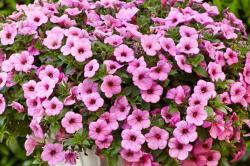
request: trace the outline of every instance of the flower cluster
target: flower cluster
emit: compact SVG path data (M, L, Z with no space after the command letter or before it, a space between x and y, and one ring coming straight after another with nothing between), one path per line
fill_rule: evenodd
M228 11L224 11L221 15L216 7L200 0L134 0L130 1L112 0L60 0L56 3L38 0L33 4L17 6L17 11L8 17L1 28L0 63L1 68L0 79L0 114L6 117L4 123L20 120L27 122L25 148L27 156L34 154L39 162L46 162L50 165L54 165L64 162L72 165L76 164L78 153L86 149L95 149L97 155L103 156L110 162L117 161L119 155L127 165L135 166L139 165L148 166L168 165L173 164L187 166L215 166L222 162L233 162L238 160L244 155L246 147L244 137L250 136L245 129L250 125L248 112L250 103L250 57L245 39L246 35L244 24Z

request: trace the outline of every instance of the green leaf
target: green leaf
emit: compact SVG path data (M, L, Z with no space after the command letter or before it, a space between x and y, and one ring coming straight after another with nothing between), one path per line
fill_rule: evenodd
M212 108L208 106L206 106L205 109L207 111L208 117L213 117L214 116L214 112L213 108Z
M203 67L198 66L198 67L193 68L194 72L198 75L205 78L208 78L208 74L205 69L201 68Z
M196 67L204 60L204 56L201 54L197 54L199 55L195 55L195 56L188 59L188 63L195 67Z

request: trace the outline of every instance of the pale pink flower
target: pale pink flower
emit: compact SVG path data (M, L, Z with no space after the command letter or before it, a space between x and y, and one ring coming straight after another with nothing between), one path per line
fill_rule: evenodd
M188 144L183 144L178 141L177 138L171 138L169 141L168 145L169 149L169 154L172 158L176 158L180 160L184 160L188 157L188 153L192 150L192 145Z
M65 54L65 56L70 54L71 52L72 47L74 47L74 38L72 38L68 37L66 41L66 44L65 45L60 48L62 49L60 49L63 54L64 56Z
M104 102L104 101L99 94L100 93L94 93L84 96L84 98L82 99L84 103L88 110L93 112L96 111L103 106Z
M221 51L216 51L215 54L215 62L223 67L224 66L226 62L225 63L224 53Z
M249 84L250 86L250 65L246 63L245 67L244 68L243 74L245 82Z
M88 33L83 29L81 29L77 27L71 27L65 31L65 35L69 38L67 39L73 39L78 40L82 38L86 38L88 37Z
M54 88L55 88L55 84L56 84L53 80L46 77L45 78L36 84L35 90L36 94L36 96L41 97L39 98L44 98L44 97L48 98L52 93Z
M186 121L191 124L195 124L196 126L200 126L202 125L204 121L207 117L208 116L206 110L204 110L204 106L200 105L195 105L197 106L190 106L187 108L187 112Z
M0 36L1 44L4 45L9 45L14 43L15 38L17 34L17 30L15 26L10 25L6 24L8 25L3 26L3 28L0 32Z
M4 113L6 106L6 104L4 96L1 94L0 95L0 115Z
M49 65L45 66L45 68L39 72L39 76L38 74L39 79L43 80L46 76L47 77L50 79L54 80L54 81L56 84L59 80L60 76L60 72L56 67L55 69L52 65Z
M176 45L178 46L176 46L178 50L182 53L194 55L192 54L198 54L200 50L199 51L198 44L197 40L193 38L183 37L180 40L179 44Z
M232 103L228 92L225 92L219 95L221 101L226 104L231 104Z
M118 70L124 66L115 61L111 60L105 60L103 63L105 64L107 72L112 75L113 74Z
M180 142L184 144L186 144L190 142L194 142L197 139L198 135L196 131L196 126L187 122L183 120L184 121L181 121L177 123L176 122L176 127L173 132L173 134L178 140Z
M182 25L184 26L181 26L179 31L181 36L182 37L186 37L196 39L198 39L198 34L195 28L190 27L186 26Z
M175 126L176 123L180 121L180 112L177 111L177 112L170 113L169 110L169 106L166 106L162 108L161 111L161 116L168 125L169 122L171 126Z
M176 26L184 21L184 17L182 13L176 8L171 7L171 9L169 13L168 14L168 15L165 20L166 20L165 23L166 26L170 28L171 27L176 27ZM172 4L176 3L172 0L171 0L171 4Z
M76 165L78 157L78 156L77 152L69 150L68 149L65 153L65 163L69 164L70 165Z
M153 80L152 79L149 75L150 71L148 68L142 67L140 67L136 69L133 73L133 77L132 77L134 85L138 86L141 90L147 90L151 88L153 84Z
M120 20L126 21L130 21L136 14L139 10L139 9L135 7L130 7L132 8L124 8L120 9L118 13L116 14L116 18Z
M187 60L185 56L183 55L178 55L174 57L176 58L175 59L179 68L184 71L188 73L192 73L192 66L188 64L187 65Z
M182 104L184 102L185 98L189 96L190 91L190 87L185 85L183 86L179 85L181 86L179 86L175 88L173 88L169 90L168 91L166 95L167 100L168 99L171 99L175 101L177 105L178 104Z
M0 72L0 89L2 89L5 85L7 81L7 78L8 74L4 72Z
M107 135L105 139L100 141L101 140L95 140L95 143L98 148L101 149L109 148L113 140L113 136L111 135Z
M67 133L73 134L74 133L78 131L83 127L82 122L82 115L78 114L79 113L75 113L71 111L69 112L67 112L61 122L62 127L64 127Z
M43 148L43 153L42 151L41 157L43 161L47 161L50 166L53 166L63 161L65 156L65 154L63 150L63 146L62 145L57 143L53 144L51 143L47 143Z
M151 87L149 89L145 90L141 90L141 96L144 101L151 103L157 103L160 99L163 92L163 89L159 84L153 83Z
M195 155L192 154L188 159L184 160L181 164L183 166L205 166L207 162L206 158L203 154L199 154Z
M36 86L36 82L33 80L31 80L27 82L22 85L23 90L24 92L24 96L26 99L29 98L35 98L36 96L35 88Z
M221 157L221 156L220 152L214 150L210 150L212 151L207 152L205 156L206 156L207 162L207 166L217 166Z
M74 45L71 50L72 57L73 55L78 62L83 62L87 59L93 56L93 54L91 50L91 44L89 40L84 38L82 39L77 39L74 41Z
M143 154L139 161L138 162L134 162L130 165L133 166L158 166L153 163L153 161L154 159L152 155L147 153L143 153Z
M243 83L237 82L232 84L230 89L231 101L234 103L241 103L241 102L243 98L246 93L246 89L245 88L242 84Z
M106 94L104 95L109 98L110 98L114 95L119 94L121 91L121 81L122 81L120 77L115 75L108 75L103 78L103 83L101 85L101 91Z
M197 106L195 105L207 106L208 102L207 99L205 99L201 97L200 96L200 95L193 93L189 99L188 102L190 106Z
M43 139L44 135L42 128L40 125L36 120L32 120L29 126L33 133L36 138Z
M74 86L70 88L70 95L65 98L63 102L63 104L68 106L71 105L75 104L78 96L78 86Z
M154 80L158 80L163 81L167 79L168 77L169 72L171 71L172 65L162 60L160 62L159 60L156 67L152 67L150 70L150 74L149 72L150 77Z
M149 127L150 125L149 112L147 111L143 111L139 109L135 109L132 113L132 114L128 116L127 121L128 124L134 129L141 130Z
M215 85L213 83L204 81L205 80L200 80L196 83L198 84L194 87L194 93L198 94L196 95L200 95L200 96L205 98L206 99L214 98L216 96Z
M110 45L114 46L118 46L122 44L123 42L123 37L118 35L111 35L113 36L109 36L104 39L104 43L110 44Z
M234 64L238 62L238 54L231 49L232 48L227 48L225 53L224 54L224 58L225 58L228 65L230 65Z
M31 138L33 137L29 135L27 135L26 140L24 144L24 145L26 152L26 156L30 156L33 152L38 144L35 139Z
M219 80L224 81L226 76L225 75L223 71L222 70L222 66L213 62L210 62L208 65L208 72L212 81L217 81Z
M168 138L169 138L169 135L167 131L158 127L155 127L155 126L150 129L149 133L145 134L146 141L149 148L153 150L162 149L164 149L166 147Z
M114 105L111 106L110 111L110 112L115 114L118 121L121 121L126 119L128 114L129 114L129 112L131 108L131 107L128 102L127 98L124 96L120 96L122 97L118 97L115 101Z
M55 34L51 34L47 36L43 41L43 45L44 45L48 48L52 50L56 50L60 48L62 44L62 39L57 36L59 35Z
M32 68L32 65L34 61L34 57L29 54L29 52L25 51L20 52L22 53L16 54L11 55L13 56L13 60L12 62L16 71L20 71L27 72Z
M122 138L121 144L122 148L127 149L125 150L130 150L135 152L140 151L142 145L145 141L145 137L142 135L141 131L133 129L126 129L124 130L123 130L121 134Z
M108 125L104 120L99 119L95 122L90 122L89 127L89 137L94 140L102 141L106 139L106 138L110 133L111 131Z
M219 10L218 10L217 6L211 6L208 2L207 4L206 2L202 4L202 6L206 11L209 15L214 16L218 15L219 14Z
M220 136L225 129L224 124L225 126L225 121L224 121L222 116L217 115L216 117L215 115L214 122L212 122L211 127L209 131L211 137L215 139Z
M139 160L142 156L143 155L142 151L135 151L137 152L130 150L128 150L123 148L120 152L121 157L127 161L128 162L135 162L139 161Z
M25 112L24 107L24 106L17 102L13 101L9 106L13 107L11 108L15 110L16 110L20 113Z
M234 32L235 30L235 28L227 24L221 24L220 27L220 29L224 38L229 39L235 39L239 36Z
M84 68L84 77L88 77L89 78L93 77L96 73L96 71L98 71L100 65L99 64L96 59L93 59L87 63Z
M50 100L46 99L46 100L42 102L42 104L45 109L46 114L49 116L57 115L60 114L60 113L63 108L63 103L56 97L54 97Z
M159 41L157 40L157 36L155 35L146 35L142 36L141 40L141 44L143 48L147 55L151 56L155 56L157 53L161 48L160 44L156 41Z
M142 67L146 68L147 64L146 63L143 56L142 55L139 59L135 59L131 62L129 62L129 64L127 68L127 72L132 74L132 72L133 74L135 70L141 67Z
M27 20L34 25L38 27L39 26L40 26L45 23L47 23L48 19L48 17L42 12L38 10L34 10L28 13L27 14Z
M117 61L122 62L130 62L134 60L134 51L126 45L124 44L123 44L119 46L114 50L114 56L115 56Z
M163 50L169 53L170 55L175 56L177 52L177 51L174 40L172 38L168 38L162 37L159 39L159 42Z
M103 121L107 121L106 122L110 128L111 130L115 130L118 129L119 125L117 121L115 113L106 112L104 113L100 116L100 119L105 120Z
M82 99L87 95L91 95L90 94L98 92L98 84L89 79L85 79L83 82L78 85L78 90L77 90L80 95Z

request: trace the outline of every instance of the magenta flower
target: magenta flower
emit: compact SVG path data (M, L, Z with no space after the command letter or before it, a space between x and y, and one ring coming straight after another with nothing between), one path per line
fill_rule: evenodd
M149 132L150 133L145 134L146 141L149 148L153 150L162 149L164 149L166 147L168 138L169 138L169 136L168 132L163 129L162 129L158 127L152 127Z
M89 137L94 140L102 141L105 140L110 133L111 132L110 128L106 122L103 120L99 119L95 122L91 122L89 125Z
M151 103L157 103L160 99L161 96L163 92L163 89L159 84L153 83L151 87L147 90L141 90L141 96L144 101Z
M135 162L139 161L139 160L142 156L143 155L142 151L136 151L128 150L123 148L120 152L121 157L127 161L130 162Z
M143 136L139 130L131 129L127 129L123 130L121 134L122 138L121 144L122 148L127 149L125 150L130 150L134 152L136 152L140 151L142 145L145 141L145 137Z
M45 78L36 84L35 88L36 96L42 98L47 97L47 98L52 94L53 90L55 87L55 82L53 80L46 77Z
M186 121L191 124L193 124L197 126L201 126L202 125L204 121L207 117L208 116L206 111L204 110L204 106L200 105L195 105L197 106L190 106L187 108L187 112Z
M77 152L69 150L68 149L65 153L65 163L69 164L70 165L76 165L76 163L78 156Z
M74 44L74 45L71 50L72 57L73 55L78 62L83 62L87 59L93 56L91 49L91 44L89 40L87 39L75 39Z
M104 95L109 98L110 98L114 95L119 94L121 91L121 79L119 76L109 75L108 75L103 78L103 83L101 85L101 91L106 94Z
M196 39L187 37L182 37L180 40L179 44L176 45L178 46L176 46L178 50L182 53L194 55L192 54L198 54L199 52L198 43Z
M177 52L177 50L174 40L172 38L168 38L162 37L159 39L159 43L160 43L162 49L170 54L170 55L175 56Z
M1 93L0 96L0 115L3 114L4 110L5 112L6 104L5 99L3 95Z
M213 62L210 62L208 65L208 72L212 81L217 81L219 80L224 81L226 76L225 75L223 71L222 70L222 66Z
M188 153L192 150L192 145L188 144L183 144L178 141L177 138L171 138L169 141L168 145L169 149L169 154L172 158L176 158L180 160L184 160L188 157Z
M215 115L214 122L212 122L211 127L209 131L211 137L215 139L221 135L224 131L225 130L225 126L223 125L225 125L225 121L224 121L222 116L217 115L216 117Z
M32 136L27 135L26 140L24 144L24 145L26 152L26 156L30 156L33 152L38 144L35 139L32 138Z
M67 112L61 122L62 127L64 127L67 133L73 134L74 133L78 131L83 127L82 122L82 116L80 114L72 112L72 111L68 112Z
M226 104L231 104L232 103L228 92L225 92L219 95L221 101Z
M132 114L128 116L127 121L130 126L134 129L141 130L149 127L150 125L149 112L147 111L143 111L139 109L135 109L132 113Z
M196 126L187 122L183 120L184 121L181 121L177 123L176 122L176 127L173 132L173 134L180 143L187 144L190 142L194 142L197 139L198 135L196 131Z
M45 109L46 114L49 116L57 115L60 114L60 113L63 108L63 103L56 97L54 97L50 100L46 99L46 100L42 102L42 104Z
M220 152L213 150L212 150L205 154L207 161L207 165L210 166L217 166L221 157L221 156Z
M103 106L104 102L104 101L99 94L100 93L94 93L90 94L86 96L82 99L85 105L89 111L94 111L92 112L96 111Z
M47 161L50 166L53 166L63 161L65 156L65 154L63 150L63 146L62 145L57 143L53 144L51 143L47 143L43 148L43 153L42 151L41 157L43 161Z
M149 74L152 79L154 80L158 80L163 81L167 79L168 77L169 72L171 71L172 65L162 60L160 62L159 60L156 67L152 67L150 70L150 74Z
M97 72L99 68L99 64L96 59L94 59L90 61L85 65L84 70L84 77L90 78L94 76L96 74L96 70Z
M206 158L203 154L199 154L197 155L193 155L191 156L187 159L182 162L182 166L205 166L207 162Z
M14 43L15 38L17 34L17 29L14 27L16 26L6 25L2 27L4 28L0 31L0 36L1 44L4 45L9 45Z
M107 73L112 75L113 74L118 70L124 66L115 61L109 60L105 60L104 63L106 67Z
M214 98L216 95L215 87L213 83L204 81L205 80L200 80L196 83L198 84L194 87L194 93L198 94L196 95L200 95L200 96L205 98L206 99Z
M110 111L110 112L115 114L116 115L116 119L119 121L125 120L127 118L127 114L128 115L131 108L131 107L128 102L126 97L124 96L120 96L122 97L118 97L115 101L114 105L111 106Z
M161 48L160 44L156 41L159 41L157 40L157 36L155 35L146 35L142 36L141 40L141 44L143 48L147 55L151 56L155 56L157 53Z
M119 46L114 50L114 56L115 56L117 61L122 62L130 62L134 60L134 51L126 45L124 44L123 44Z
M153 81L151 77L149 76L150 70L148 68L140 67L136 69L133 73L133 79L134 85L138 86L141 90L147 90L151 88L153 83Z
M238 54L231 49L232 48L227 48L226 52L224 54L224 58L225 58L228 65L230 65L234 64L238 62Z
M132 74L132 72L133 74L135 70L141 67L147 68L146 67L146 63L143 56L142 55L139 59L135 59L131 62L129 62L129 64L127 68L127 72Z

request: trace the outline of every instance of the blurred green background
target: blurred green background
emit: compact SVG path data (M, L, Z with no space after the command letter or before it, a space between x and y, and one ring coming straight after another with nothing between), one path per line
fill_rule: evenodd
M28 166L35 165L33 164L31 159L30 159L25 156L25 152L23 146L24 140L21 138L17 138L9 133L5 133L4 127L1 123L1 118L0 120L0 166ZM229 8L230 11L234 12L237 17L243 20L246 25L248 33L249 35L250 33L250 0L206 0L207 2L211 2L218 6L219 10L221 11L224 9ZM27 4L33 2L33 0L0 0L0 15L5 15L5 16L9 14L14 10L17 3L20 4ZM250 159L250 144L248 141L247 150L248 152L246 156L236 165L240 166L249 166L250 164L249 157ZM229 166L230 165L224 164L221 165L225 166Z

